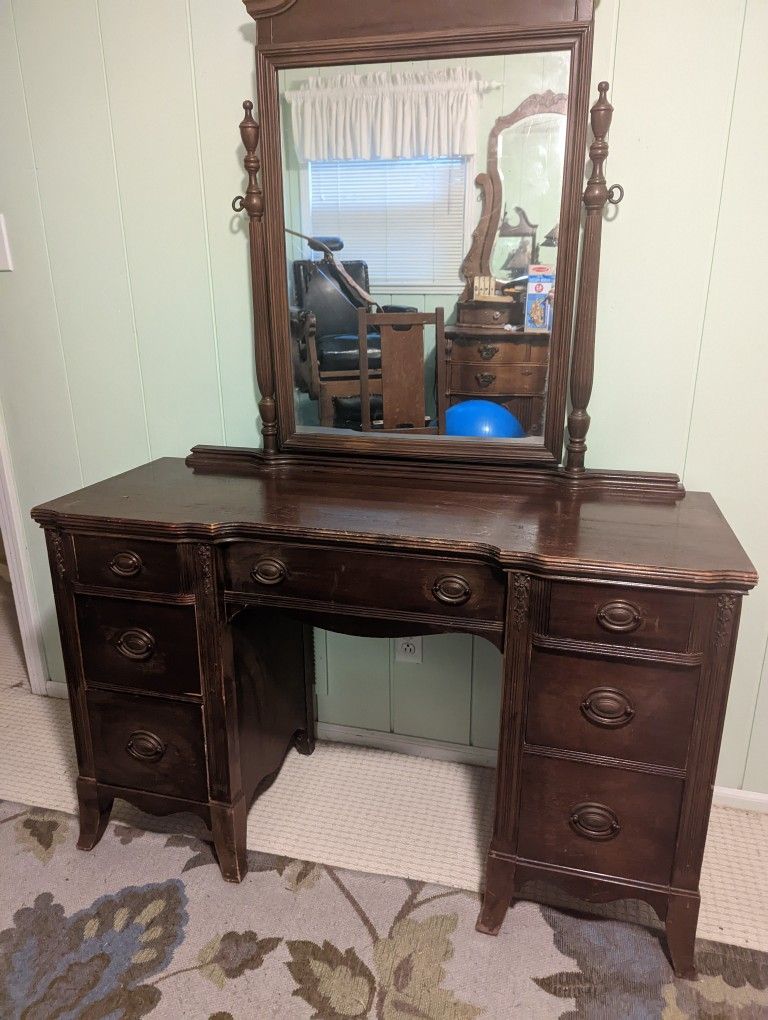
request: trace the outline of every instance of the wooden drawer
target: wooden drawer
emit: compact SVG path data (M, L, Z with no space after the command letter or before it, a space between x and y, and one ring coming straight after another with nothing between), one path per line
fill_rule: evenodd
M161 605L117 598L85 596L79 595L76 600L82 659L86 683L90 686L103 684L169 694L200 694L199 664L194 606Z
M548 338L541 339L521 334L485 337L481 335L463 338L453 338L450 350L450 358L453 363L469 363L481 365L489 365L529 363L540 365L547 365L549 358Z
M548 634L558 637L683 652L687 649L694 607L694 596L682 593L636 588L561 582L552 584L549 617Z
M668 884L671 877L683 783L678 779L526 754L523 763L518 853L523 858L597 873L652 883Z
M515 325L522 322L523 305L519 302L489 302L468 303L460 305L459 316L462 325L477 325L502 327L507 324Z
M202 802L208 799L202 715L202 708L199 704L91 690L86 694L97 781L111 785L130 788Z
M224 547L225 584L229 590L308 600L329 605L357 606L501 622L503 618L504 592L503 575L484 565L471 562L431 559L357 550L348 551L290 544L240 543Z
M685 767L693 720L699 673L697 668L628 663L533 649L525 739L531 744L681 768Z
M176 593L182 589L176 544L136 540L131 537L121 538L83 535L74 537L77 571L77 579L84 584L103 586L131 590L164 593Z
M498 365L459 363L452 366L450 384L451 391L475 394L541 394L546 386L547 366L528 363L508 365Z

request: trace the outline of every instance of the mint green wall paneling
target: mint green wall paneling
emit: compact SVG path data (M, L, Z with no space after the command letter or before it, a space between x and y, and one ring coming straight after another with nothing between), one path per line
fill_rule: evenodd
M78 0L52 8L41 0L26 0L15 5L15 18L52 275L84 479L89 483L142 463L150 458L129 282L127 273L105 85L96 7L91 0Z
M253 334L250 289L247 215L232 213L230 199L243 193L245 182L238 125L243 116L242 101L256 98L253 77L253 46L255 42L255 24L241 5L227 0L190 0L189 5L194 82L194 95L201 160L211 285L224 417L224 442L237 446L260 446L253 346ZM183 51L184 39L179 30L176 44Z
M328 690L324 691L318 685L318 721L390 732L390 666L389 643L387 639L362 638L327 632L327 647Z
M203 204L185 0L135 0L129 5L99 2L99 9L131 282L133 293L150 439L154 455L182 455L195 443L222 443L223 437L221 380L218 367Z
M757 728L750 747L750 735L768 634L768 534L765 527L765 512L755 512L768 498L768 482L762 469L750 437L764 437L766 425L765 397L768 390L768 329L758 303L741 308L740 300L768 270L764 225L768 225L768 201L764 179L768 156L768 135L757 127L755 111L768 109L768 80L766 76L765 41L768 37L768 4L750 1L747 8L714 251L710 274L685 474L688 489L709 488L756 565L763 581L745 601L717 782L730 787L740 786L750 749L749 788L768 793L768 759L764 729ZM765 718L766 693L759 703Z
M471 736L471 746L496 749L498 745L502 672L502 657L497 648L485 639L476 636L473 640Z
M765 737L768 732L768 647L767 645L759 694L751 730L746 767L741 785L744 789L768 794L768 742ZM725 765L731 755L730 731L727 735L729 739L723 759ZM721 782L725 785L725 776ZM722 765L720 771L725 771Z
M472 640L470 636L458 634L423 637L423 664L394 662L394 642L392 646L392 710L393 732L405 735L468 744L470 735L471 668Z
M596 351L595 387L590 407L589 466L682 471L714 238L737 60L743 4L738 2L708 7L706 19L697 0L682 0L674 4L653 0L644 4L621 4L611 97L615 107L606 174L626 187L625 201L604 225ZM671 103L674 108L674 127L665 119ZM663 416L648 411L663 408Z
M33 504L79 487L83 479L80 465L45 234L28 123L10 0L1 0L0 7L0 129L3 150L0 160L0 209L5 215L14 261L14 271L0 273L0 399L33 569L50 676L63 681L64 676L43 535L26 513Z

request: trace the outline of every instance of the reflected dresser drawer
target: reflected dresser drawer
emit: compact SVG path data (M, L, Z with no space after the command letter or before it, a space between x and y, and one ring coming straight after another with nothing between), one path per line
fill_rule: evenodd
M77 578L82 584L125 589L145 592L174 593L182 590L181 575L178 560L178 546L170 543L135 540L130 537L109 537L78 535L74 537Z
M693 615L695 596L684 593L642 588L582 583L558 582L552 584L546 633L556 637L680 652L687 650Z
M547 367L543 365L524 363L493 366L479 364L462 363L455 365L452 374L452 391L473 394L485 393L493 395L502 394L540 394L545 390Z
M203 801L207 799L206 759L201 706L193 703L90 690L86 696L97 781L107 784L192 800Z
M87 686L104 685L178 695L200 695L199 661L194 606L157 604L126 599L78 595L76 599L78 625L84 674Z
M342 551L323 547L264 543L239 543L225 547L223 558L227 590L257 594L263 597L288 598L335 606L355 606L399 612L418 612L430 615L454 617L458 616L502 623L504 601L504 578L502 573L480 563L460 560L443 560L359 550Z
M526 726L526 742L530 744L685 769L699 677L698 667L624 662L533 648Z
M677 830L683 781L675 778L571 761L559 760L529 753L524 755L520 811L519 855L524 858L611 876L630 877L636 881L664 884L670 881L675 845L673 835Z

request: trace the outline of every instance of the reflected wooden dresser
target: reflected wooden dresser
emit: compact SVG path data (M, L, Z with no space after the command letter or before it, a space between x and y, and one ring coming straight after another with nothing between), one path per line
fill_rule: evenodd
M555 478L517 485L486 482L470 498L420 471L372 477L369 471L292 465L246 474L197 470L167 458L35 508L33 515L46 531L76 739L82 850L96 846L117 796L152 812L194 811L210 825L223 878L239 882L246 872L245 829L247 808L294 744L303 754L314 750L312 625L374 637L463 631L489 639L503 652L503 685L495 823L479 931L496 933L510 905L532 881L545 881L593 902L629 897L647 901L665 921L671 958L678 974L691 975L699 898L698 885L742 597L757 582L754 569L708 494L636 495L614 474L612 491L568 488ZM209 454L199 447L189 462L201 468Z

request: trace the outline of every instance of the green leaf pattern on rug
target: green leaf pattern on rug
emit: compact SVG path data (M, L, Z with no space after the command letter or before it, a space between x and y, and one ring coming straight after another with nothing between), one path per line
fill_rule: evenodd
M198 956L201 965L201 973L222 990L227 980L240 977L248 970L255 970L261 967L267 955L273 951L281 942L280 938L269 937L260 939L254 931L237 932L230 931L213 939L204 946Z
M298 940L286 942L292 958L287 966L298 987L292 994L302 998L317 1011L312 1016L318 1020L351 1020L368 1016L373 1003L376 983L372 973L351 947L342 952L328 941L324 941L322 946L311 941Z
M432 915L424 920L407 918L394 924L389 937L378 942L374 949L374 960L379 979L379 1007L376 1013L385 1020L411 1020L416 1017L428 1020L471 1020L483 1011L456 999L451 991L441 987L445 974L442 964L453 957L453 947L450 936L455 932L458 922L457 914Z
M69 826L65 816L57 812L33 809L15 821L14 829L17 842L31 852L43 863L48 863L54 855L56 848L65 842L69 831Z

